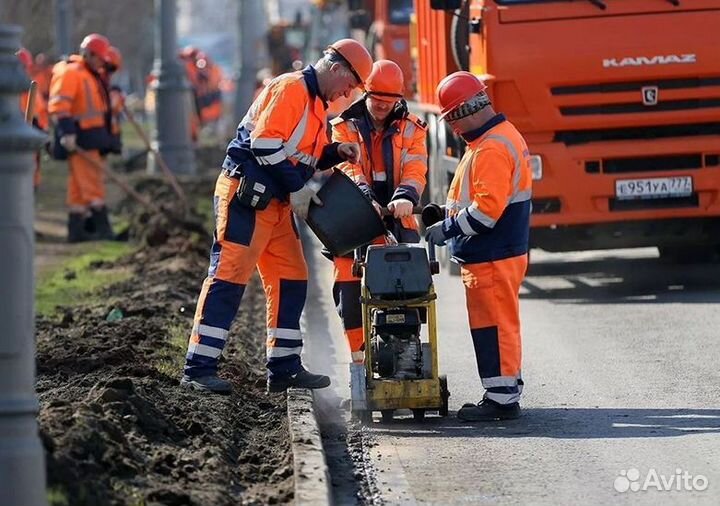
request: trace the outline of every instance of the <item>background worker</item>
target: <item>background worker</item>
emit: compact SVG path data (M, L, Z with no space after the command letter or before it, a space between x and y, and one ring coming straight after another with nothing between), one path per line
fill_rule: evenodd
M429 227L426 232L426 239L440 247L448 242L453 258L460 263L471 332L478 368L485 394L479 403L464 405L458 412L458 418L470 421L480 421L517 418L520 414L519 402L523 386L521 375L521 341L519 311L519 291L527 266L532 177L527 146L520 133L503 115L495 112L486 93L486 85L470 73L461 71L449 75L438 84L437 93L442 110L441 115L469 146L459 163L448 193L445 219Z
M203 391L226 393L232 388L229 382L217 376L218 362L250 276L257 265L267 297L267 344L268 392L280 392L291 386L307 388L325 388L331 383L329 377L305 371L300 358L303 344L299 321L305 303L307 287L307 268L292 213L305 220L311 201L322 204L307 182L315 171L329 168L344 160L356 160L359 154L358 146L346 143L329 143L326 114L327 103L347 94L364 83L371 71L372 60L366 49L355 40L343 39L332 44L316 64L299 71L281 75L270 82L253 103L238 127L236 138L230 142L214 194L216 226L209 270L199 297L181 385Z
M45 134L48 130L48 123L47 102L38 87L34 97L34 109L31 113L33 127L42 130ZM22 47L15 53L29 77L32 79L33 75L33 57L29 50ZM33 179L33 186L36 192L39 187L41 182L41 163L40 152L35 152L35 167ZM19 105L22 113L25 114L28 105L29 97L29 91L23 91L20 95L20 101Z
M103 174L98 167L102 162L101 153L111 146L110 121L110 101L103 75L107 54L110 44L107 38L98 34L90 34L84 38L80 46L80 55L70 55L67 61L56 64L52 76L48 109L55 131L53 155L56 159L68 161L69 171L67 202L69 208L68 229L68 242L76 242L94 239L112 239L113 235L105 202L105 188ZM85 229L85 218L90 216L97 234L89 234ZM78 149L83 149L83 154L77 153Z
M366 83L366 95L332 121L334 141L356 143L362 148L359 163L344 162L338 167L353 179L378 210L386 206L393 214L384 220L387 227L401 243L417 243L420 239L417 222L412 213L413 207L418 204L426 183L427 163L426 136L426 123L408 112L403 96L404 85L402 72L399 66L390 60L380 60L374 63L372 72ZM360 301L360 279L352 275L353 258L351 254L345 257L335 257L333 296L350 348L353 363L362 363L364 359L364 342ZM384 238L379 238L380 243L384 243Z

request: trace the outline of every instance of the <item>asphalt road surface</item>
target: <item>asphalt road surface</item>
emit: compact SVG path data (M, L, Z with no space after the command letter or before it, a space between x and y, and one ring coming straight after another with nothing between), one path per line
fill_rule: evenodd
M660 262L655 249L556 254L533 251L533 266L520 294L524 349L523 373L526 385L522 401L523 417L517 421L476 424L459 422L453 414L464 402L478 401L482 394L469 334L461 280L445 272L435 277L440 310L441 371L447 374L451 393L449 418L430 416L421 424L413 422L409 413L390 424L381 424L377 413L373 425L362 431L376 494L365 502L393 504L718 504L720 486L720 265L673 266ZM306 325L310 333L307 359L334 376L335 396L347 397L347 352L332 307L331 291L332 277L331 263L321 258L311 263L313 276Z

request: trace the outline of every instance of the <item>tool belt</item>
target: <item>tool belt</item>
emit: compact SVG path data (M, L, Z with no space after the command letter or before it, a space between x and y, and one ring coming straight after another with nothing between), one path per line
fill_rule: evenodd
M223 171L226 176L236 179L240 182L237 189L236 194L238 200L242 205L257 210L265 210L274 196L267 185L250 175L244 172L241 165L234 162L228 156L223 163Z

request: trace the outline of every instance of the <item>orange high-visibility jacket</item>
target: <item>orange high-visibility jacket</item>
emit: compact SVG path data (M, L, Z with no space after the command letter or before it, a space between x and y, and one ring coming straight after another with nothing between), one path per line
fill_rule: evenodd
M528 250L529 222L531 213L532 179L527 145L519 132L502 114L498 114L478 130L464 134L469 146L458 166L449 190L446 205L446 218L442 226L447 238L451 238L450 247L452 255L462 263L477 263L498 260L525 254Z
M110 107L108 91L102 77L92 72L81 56L71 55L67 62L59 62L54 68L51 82L48 112L59 136L70 134L77 134L77 143L81 148L89 150L108 148L110 143Z
M398 112L394 112L387 127L383 132L373 133L364 98L331 122L333 128L332 141L358 143L361 147L361 159L359 164L344 162L337 166L351 177L366 195L384 206L394 199L405 198L417 206L426 184L427 165L426 124L416 116L407 112L401 105ZM382 135L382 160L373 160L372 135ZM418 229L417 220L411 216L401 219L403 227L414 230Z
M230 142L223 168L231 174L247 174L258 180L267 187L274 197L284 200L290 192L298 191L315 171L330 167L341 161L337 153L337 144L330 144L327 131L326 105L320 94L314 67L309 66L303 70L278 76L268 84L253 103L238 127L236 138Z

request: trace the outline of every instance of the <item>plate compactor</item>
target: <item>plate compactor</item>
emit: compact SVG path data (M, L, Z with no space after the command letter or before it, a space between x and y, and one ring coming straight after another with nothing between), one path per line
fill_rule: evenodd
M365 351L365 364L351 364L350 377L352 417L366 423L372 422L372 412L380 411L384 423L392 420L395 410L410 409L416 422L423 420L427 411L437 411L440 416L447 416L449 393L446 377L439 374L436 300L432 277L439 272L439 265L435 258L434 246L429 244L427 250L418 244L398 244L394 245L369 245L364 256L356 249L353 267L354 274L361 277L361 298ZM427 327L426 337L420 335L423 324ZM423 222L429 224L424 211Z

